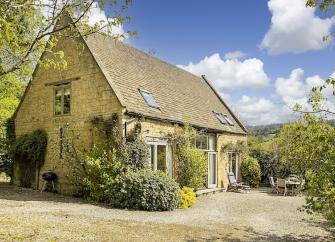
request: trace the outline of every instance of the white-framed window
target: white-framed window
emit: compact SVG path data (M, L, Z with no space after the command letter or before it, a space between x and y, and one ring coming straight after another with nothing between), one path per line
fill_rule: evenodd
M170 176L171 177L173 177L173 164L172 151L172 147L169 143L165 141L160 141L162 142L147 142L149 146L149 152L150 156L148 162L148 166L153 170L159 170L164 172Z
M195 147L202 150L209 151L216 151L216 139L215 135L209 134L197 134L195 138Z
M71 112L71 85L69 84L65 84L67 85L56 86L54 89L54 115L56 116L65 115L69 115Z

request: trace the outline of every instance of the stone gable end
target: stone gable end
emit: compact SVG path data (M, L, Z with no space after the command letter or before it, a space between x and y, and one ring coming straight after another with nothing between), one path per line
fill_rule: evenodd
M83 40L78 40L74 41L67 38L61 38L55 48L55 50L63 50L65 54L65 58L68 64L66 69L61 70L57 70L53 68L46 69L39 65L35 71L34 76L27 90L24 98L16 114L15 120L16 132L17 136L31 132L37 129L44 129L48 135L48 146L45 163L41 170L41 175L44 171L53 170L58 174L59 180L57 190L62 193L67 193L70 186L65 176L70 175L64 162L60 158L59 152L60 146L60 128L67 126L80 135L80 142L84 145L90 145L92 136L92 130L90 119L96 116L109 116L113 113L117 113L121 118L122 107L116 96ZM57 83L62 82L67 80L71 80L71 115L54 116L54 89ZM16 167L14 174L14 184L18 184L18 176ZM78 50L78 41L86 47L82 50ZM39 185L34 184L33 187L37 187L41 188L43 181L40 179ZM47 58L47 55L43 55L42 58Z

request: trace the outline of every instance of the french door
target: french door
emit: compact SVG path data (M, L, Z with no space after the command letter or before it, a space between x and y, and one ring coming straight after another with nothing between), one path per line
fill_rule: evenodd
M207 187L209 188L213 188L217 187L217 152L207 152L208 156L208 174Z
M229 168L229 172L233 172L237 181L240 178L238 177L239 171L239 153L235 152L229 152L228 154Z

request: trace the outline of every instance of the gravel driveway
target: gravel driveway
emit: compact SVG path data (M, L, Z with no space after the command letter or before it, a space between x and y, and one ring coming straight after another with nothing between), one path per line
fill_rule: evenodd
M149 212L112 209L99 205L91 204L80 199L47 193L41 193L32 190L19 188L2 184L0 188L0 241L7 241L223 241L331 241L335 240L334 233L320 217L312 216L298 210L304 203L304 197L286 197L269 194L264 190L257 190L242 194L226 192L200 197L195 206L189 209L166 212Z

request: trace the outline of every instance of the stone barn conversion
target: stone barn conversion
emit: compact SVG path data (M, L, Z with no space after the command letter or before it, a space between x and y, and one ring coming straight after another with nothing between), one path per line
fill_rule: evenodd
M85 145L90 145L92 137L92 128L89 120L93 117L107 117L117 113L120 127L123 131L124 136L135 127L133 120L141 120L141 134L149 146L151 157L149 163L153 169L162 169L173 177L173 150L167 134L173 132L176 124L188 123L199 131L195 143L196 147L204 150L208 157L208 167L207 188L228 187L227 171L233 171L240 180L239 165L240 161L238 153L222 150L223 145L247 140L247 130L225 103L209 81L204 76L200 77L194 75L123 43L99 34L94 34L84 39L76 40L84 44L84 50L78 50L76 42L65 38L60 39L55 49L64 50L68 64L65 70L47 69L37 66L32 79L28 85L20 104L14 116L15 120L15 131L17 136L32 132L37 129L44 129L48 135L48 145L45 162L40 173L51 170L58 174L57 190L62 193L68 193L70 185L66 178L67 170L59 164L62 157L59 146L55 145L61 143L63 126L70 125L80 134L80 141ZM33 187L41 188L41 179L35 179L32 183ZM19 183L18 173L14 173L13 184Z

